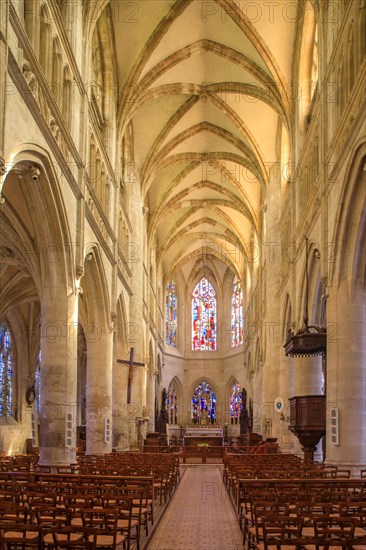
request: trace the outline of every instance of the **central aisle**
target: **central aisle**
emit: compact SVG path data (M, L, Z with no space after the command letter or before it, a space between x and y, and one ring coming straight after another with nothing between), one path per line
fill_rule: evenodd
M222 470L217 466L188 466L161 522L147 550L242 550L242 535L230 500L222 481Z

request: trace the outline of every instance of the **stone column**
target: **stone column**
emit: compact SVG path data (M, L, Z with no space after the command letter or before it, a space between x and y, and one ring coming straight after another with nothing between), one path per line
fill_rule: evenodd
M366 468L366 329L365 290L356 292L350 297L350 286L346 280L342 280L337 289L333 286L330 290L327 306L327 409L326 462L353 468L355 474L359 476L360 468ZM339 445L332 444L330 429L330 409L333 405L339 408Z
M128 437L126 425L126 419L128 414L127 401L128 367L127 365L117 362L117 359L124 359L128 360L129 353L125 345L121 345L123 335L123 329L126 330L126 327L120 327L117 323L117 328L114 337L115 344L114 349L113 389L113 428L116 448L121 451L128 450Z
M321 395L322 391L322 358L320 355L313 357L302 357L293 359L296 365L295 370L296 374L295 379L295 396L316 395ZM314 461L322 461L323 457L322 448L322 440L320 440L317 446L317 449L314 454ZM301 445L299 444L298 448L301 449ZM301 450L300 450L301 457L303 454Z
M301 448L297 438L292 434L288 428L289 424L290 410L289 398L295 396L295 359L287 356L283 353L280 360L279 385L279 397L283 398L284 408L281 414L279 414L279 443L282 452L287 453L300 451Z
M149 368L146 374L146 401L147 413L150 419L147 425L147 431L154 431L154 417L155 395L155 385L154 362L154 358L151 356Z
M303 357L294 359L296 367L295 396L313 395L320 395L322 390L322 356L316 356L314 357Z
M265 351L262 382L263 386L262 402L264 414L262 425L262 434L273 437L279 437L279 419L274 416L274 401L278 397L279 387L279 370L281 338L280 331L280 319L278 303L279 281L279 272L282 258L280 244L279 218L280 204L280 185L272 173L272 180L268 185L267 190L266 235L262 244L262 268L265 275L265 313L261 329L261 336L265 343L263 347Z
M129 321L129 328L127 338L128 346L134 347L135 351L134 359L138 362L145 362L143 334L145 329L143 317L144 309L144 283L146 275L144 267L144 216L149 214L144 210L140 187L140 182L136 180L138 172L138 168L136 164L132 179L126 182L126 197L129 208L129 214L133 231L130 236L129 242L125 243L123 252L132 274L131 281L132 294L130 298ZM130 409L127 422L129 445L137 444L137 432L135 418L142 416L142 408L146 403L146 367L134 367Z
M259 361L257 368L253 381L253 423L252 432L261 434L262 407L262 381L263 363Z
M51 297L41 299L41 379L40 434L40 464L53 466L62 465L69 465L76 462L76 435L77 371L77 297L72 291L67 299L65 289L56 287L52 289ZM67 422L71 422L71 438L66 438Z
M0 195L1 197L2 177L5 172L4 145L4 135L6 102L7 98L6 89L7 54L8 50L6 46L8 20L7 11L7 3L3 2L0 2L0 78L0 96L1 100L0 105Z
M101 327L95 323L95 328L90 322L90 329L86 335L88 348L87 371L87 396L86 419L86 454L103 454L110 453L112 448L112 367L113 331L108 327Z

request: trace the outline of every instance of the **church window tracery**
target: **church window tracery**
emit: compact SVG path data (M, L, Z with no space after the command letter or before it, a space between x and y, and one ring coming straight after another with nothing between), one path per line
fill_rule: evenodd
M209 423L213 424L216 420L216 396L208 382L202 381L196 388L193 394L191 405L191 418L194 424L205 425L203 424Z
M192 350L199 351L217 350L216 318L217 320L216 295L215 290L207 279L204 276L198 283L194 289L192 296Z
M177 425L178 404L177 395L177 390L175 382L173 380L169 386L168 390L167 401L167 407L169 424Z
M239 421L241 411L242 407L242 397L241 388L239 384L235 383L233 386L230 398L230 415L232 424L237 424Z
M235 278L234 282L231 303L231 347L235 347L243 344L243 293L240 282Z
M4 321L0 327L0 416L11 416L13 413L13 387L14 365L12 346L12 339L10 331L6 322Z
M173 347L177 347L177 304L176 285L173 277L167 285L166 290L166 344Z

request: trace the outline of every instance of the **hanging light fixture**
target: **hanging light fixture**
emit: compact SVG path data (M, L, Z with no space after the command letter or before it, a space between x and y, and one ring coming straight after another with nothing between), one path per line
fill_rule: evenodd
M308 295L309 291L308 274L308 238L305 236L306 246L306 268L305 272L306 284L306 300L305 309L304 326L296 332L289 330L287 340L284 346L286 356L295 357L311 357L319 355L325 355L326 351L326 344L327 336L325 327L309 326L308 307Z

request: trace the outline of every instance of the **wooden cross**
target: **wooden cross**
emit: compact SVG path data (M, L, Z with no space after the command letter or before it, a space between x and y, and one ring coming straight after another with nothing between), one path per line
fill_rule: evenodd
M129 376L128 380L127 397L127 404L131 404L131 395L133 376L133 368L137 366L145 366L145 364L143 363L138 362L134 362L134 349L135 348L131 347L130 354L130 359L128 360L117 359L117 362L124 364L127 364L129 367Z

